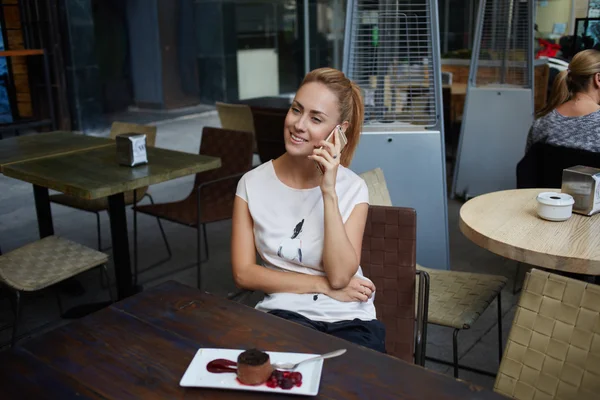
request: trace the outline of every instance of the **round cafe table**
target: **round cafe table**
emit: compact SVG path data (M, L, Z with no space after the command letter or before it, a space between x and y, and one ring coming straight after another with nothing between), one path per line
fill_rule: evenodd
M560 189L519 189L491 193L472 198L460 208L460 228L463 234L477 245L492 252L510 259L540 267L573 273L600 276L600 213L589 217L573 213L569 220L561 222L552 222L541 219L537 214L537 194L547 191L560 192Z

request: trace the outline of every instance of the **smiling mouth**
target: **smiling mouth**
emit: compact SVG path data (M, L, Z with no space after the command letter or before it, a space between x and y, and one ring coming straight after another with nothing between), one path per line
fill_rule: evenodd
M308 140L301 138L293 134L291 134L291 138L293 142L299 143L303 143L308 142Z

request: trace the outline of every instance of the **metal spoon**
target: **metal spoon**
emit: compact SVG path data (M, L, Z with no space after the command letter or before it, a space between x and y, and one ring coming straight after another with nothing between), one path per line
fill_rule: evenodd
M307 359L294 364L295 363L275 363L271 365L277 369L293 370L297 368L301 364L307 362L314 361L336 357L344 354L348 350L344 349L340 349L335 351L318 356Z

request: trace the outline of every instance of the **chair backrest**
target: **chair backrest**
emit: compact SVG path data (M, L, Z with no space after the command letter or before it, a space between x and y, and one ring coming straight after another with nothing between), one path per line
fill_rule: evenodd
M358 175L366 182L369 193L369 205L392 206L392 203L383 172L380 167L364 172Z
M117 135L125 133L133 133L146 134L146 145L150 147L154 147L156 142L157 129L156 126L144 125L129 123L114 121L111 127L110 136L113 139L115 139Z
M251 107L253 116L258 154L262 163L267 162L272 159L275 159L285 153L285 145L283 133L285 119L288 111L284 109L256 107Z
M363 239L361 265L365 275L373 281L377 289L375 295L375 304L378 319L386 325L386 349L389 354L409 362L414 362L415 320L416 251L416 213L414 209L394 207L370 206Z
M560 188L562 185L562 175L563 169L579 165L583 165L591 167L600 168L600 153L591 152L583 150L556 146L540 142L531 146L528 152L517 165L517 188Z
M494 390L507 396L518 399L587 399L598 398L600 377L600 286L538 270L533 269L526 277L501 364L495 381Z
M253 145L253 136L251 132L236 131L212 127L204 127L203 129L199 153L203 155L218 157L221 159L221 167L217 169L196 174L195 183L196 186L205 182L248 171L252 168ZM215 189L211 186L211 190Z
M232 104L220 102L216 102L216 108L218 113L222 128L231 130L251 132L255 132L254 124L252 112L249 106L244 104Z

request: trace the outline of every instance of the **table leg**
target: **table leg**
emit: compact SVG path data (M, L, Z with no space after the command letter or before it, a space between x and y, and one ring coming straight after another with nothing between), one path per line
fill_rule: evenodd
M40 239L54 234L53 222L52 218L50 201L48 188L42 187L37 185L33 185L36 210L38 222L38 227Z
M127 222L126 218L124 193L120 193L109 196L108 200L112 242L115 270L117 290L117 299L121 300L134 294L135 290L132 281L131 264L128 239Z

